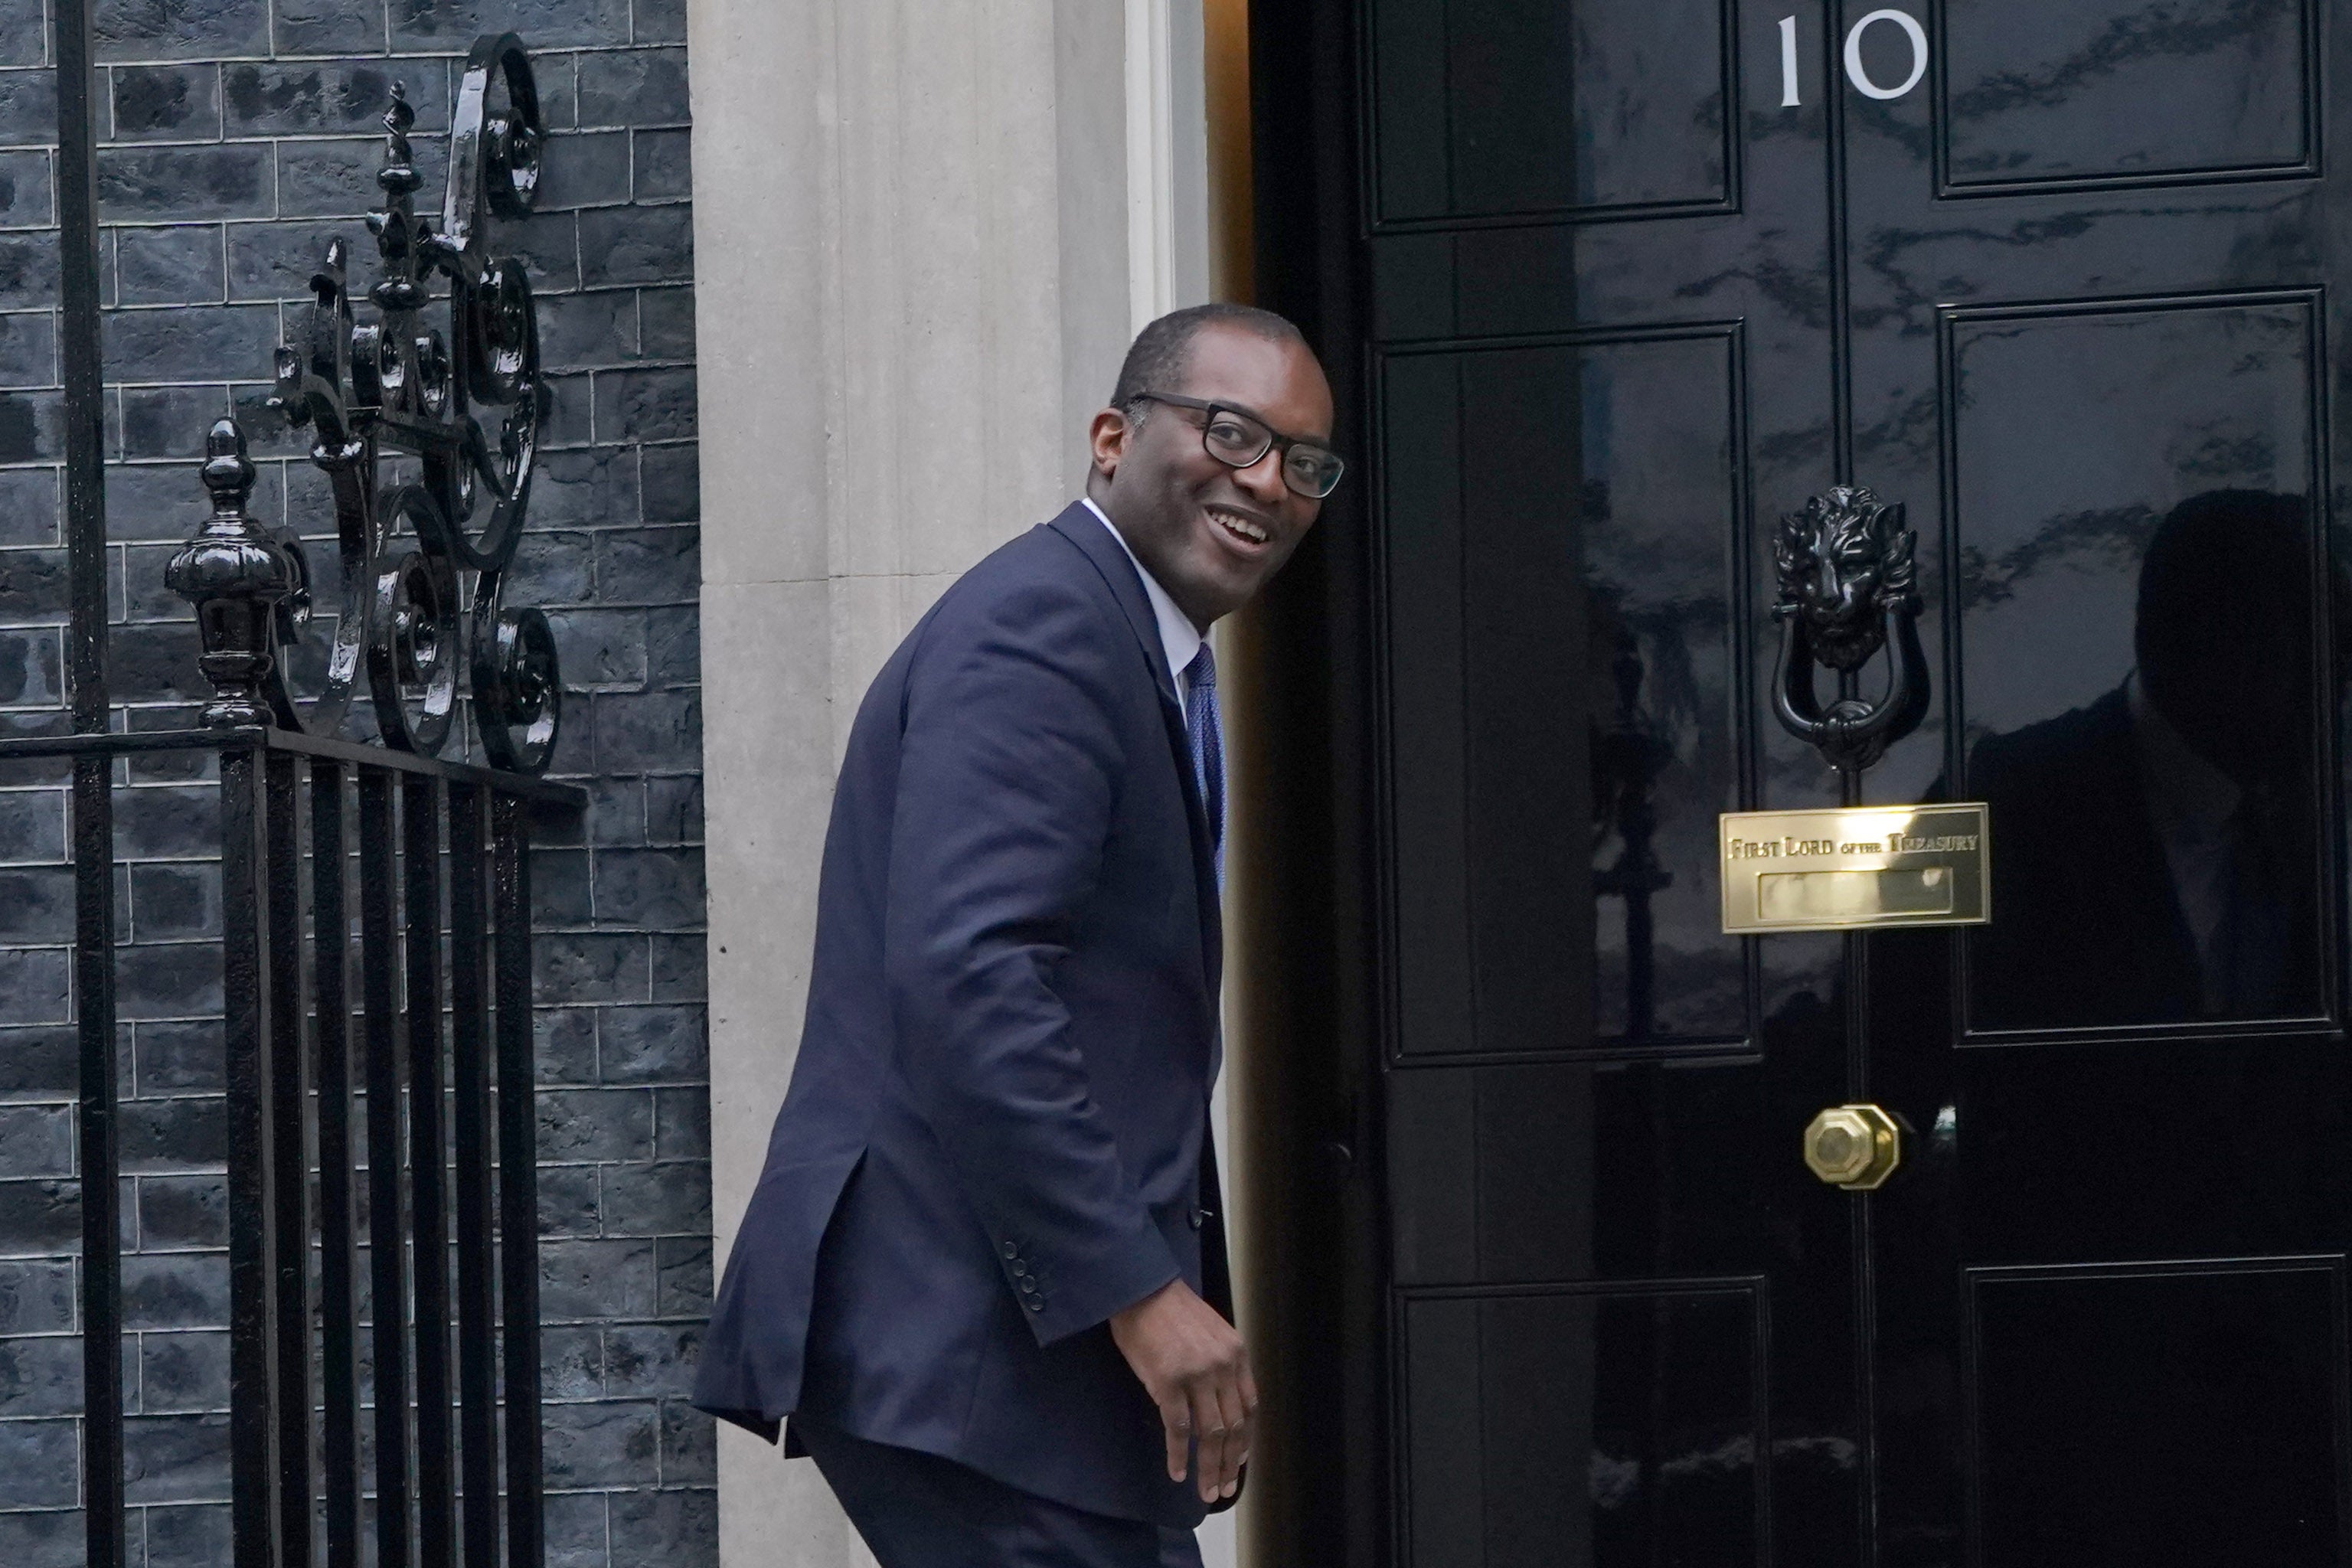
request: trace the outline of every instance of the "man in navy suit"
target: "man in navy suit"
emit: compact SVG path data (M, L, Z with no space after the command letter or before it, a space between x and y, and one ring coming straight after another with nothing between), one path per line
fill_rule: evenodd
M814 1457L884 1568L1197 1564L1192 1527L1238 1491L1258 1394L1232 1315L1208 1106L1219 1063L1220 900L1224 781L1208 626L1248 601L1297 546L1339 477L1328 384L1295 327L1262 310L1207 305L1154 321L1130 348L1110 405L1093 418L1087 496L973 567L922 619L873 682L852 729L827 834L808 1008L792 1084L717 1297L696 1404Z

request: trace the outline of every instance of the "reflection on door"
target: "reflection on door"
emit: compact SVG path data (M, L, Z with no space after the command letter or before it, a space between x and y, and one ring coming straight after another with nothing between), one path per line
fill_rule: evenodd
M2316 300L2303 292L2229 301L1941 313L1950 378L1959 697L1967 720L1967 791L1992 805L1994 891L2002 918L1969 939L1969 1024L1979 1031L2314 1016L2321 1010L2320 706L2314 700L2315 541L2308 509L2315 452Z

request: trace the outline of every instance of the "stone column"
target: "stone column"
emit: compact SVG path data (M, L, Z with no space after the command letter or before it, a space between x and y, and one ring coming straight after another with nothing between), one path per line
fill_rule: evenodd
M1123 8L1097 0L690 0L694 186L702 416L703 616L715 1219L721 1258L753 1184L795 1052L809 962L819 854L835 769L855 708L873 673L938 592L996 543L1057 510L1085 473L1083 426L1107 395L1131 328ZM827 1568L867 1561L811 1467L729 1429L719 1442L721 1561L732 1568Z

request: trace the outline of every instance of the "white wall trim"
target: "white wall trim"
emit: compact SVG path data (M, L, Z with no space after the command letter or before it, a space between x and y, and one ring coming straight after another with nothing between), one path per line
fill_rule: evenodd
M1125 86L1129 322L1133 331L1175 307L1175 138L1172 114L1171 0L1125 0Z
M1125 0L1125 111L1129 320L1131 332L1172 310L1208 299L1208 237L1205 48L1202 0Z

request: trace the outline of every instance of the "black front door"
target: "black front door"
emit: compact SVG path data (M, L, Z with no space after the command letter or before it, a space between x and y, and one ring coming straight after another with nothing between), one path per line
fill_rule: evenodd
M2316 0L1362 0L1349 11L1354 74L1323 112L1359 158L1351 189L1329 195L1324 349L1360 381L1370 793L1372 1177L1380 1189L1378 1376L1392 1560L1437 1564L2352 1563L2346 1252L2352 1240L2352 1083L2343 1027L2345 542L2330 514L2352 374L2348 14ZM1989 803L1992 924L1968 931L1727 938L1718 924L1717 814L1837 805L1837 777L1771 716L1773 523L1834 483L1869 486L1917 529L1929 713L1865 778L1868 801ZM1866 1100L1909 1125L1905 1168L1870 1195L1824 1186L1801 1161L1801 1131L1822 1107Z

